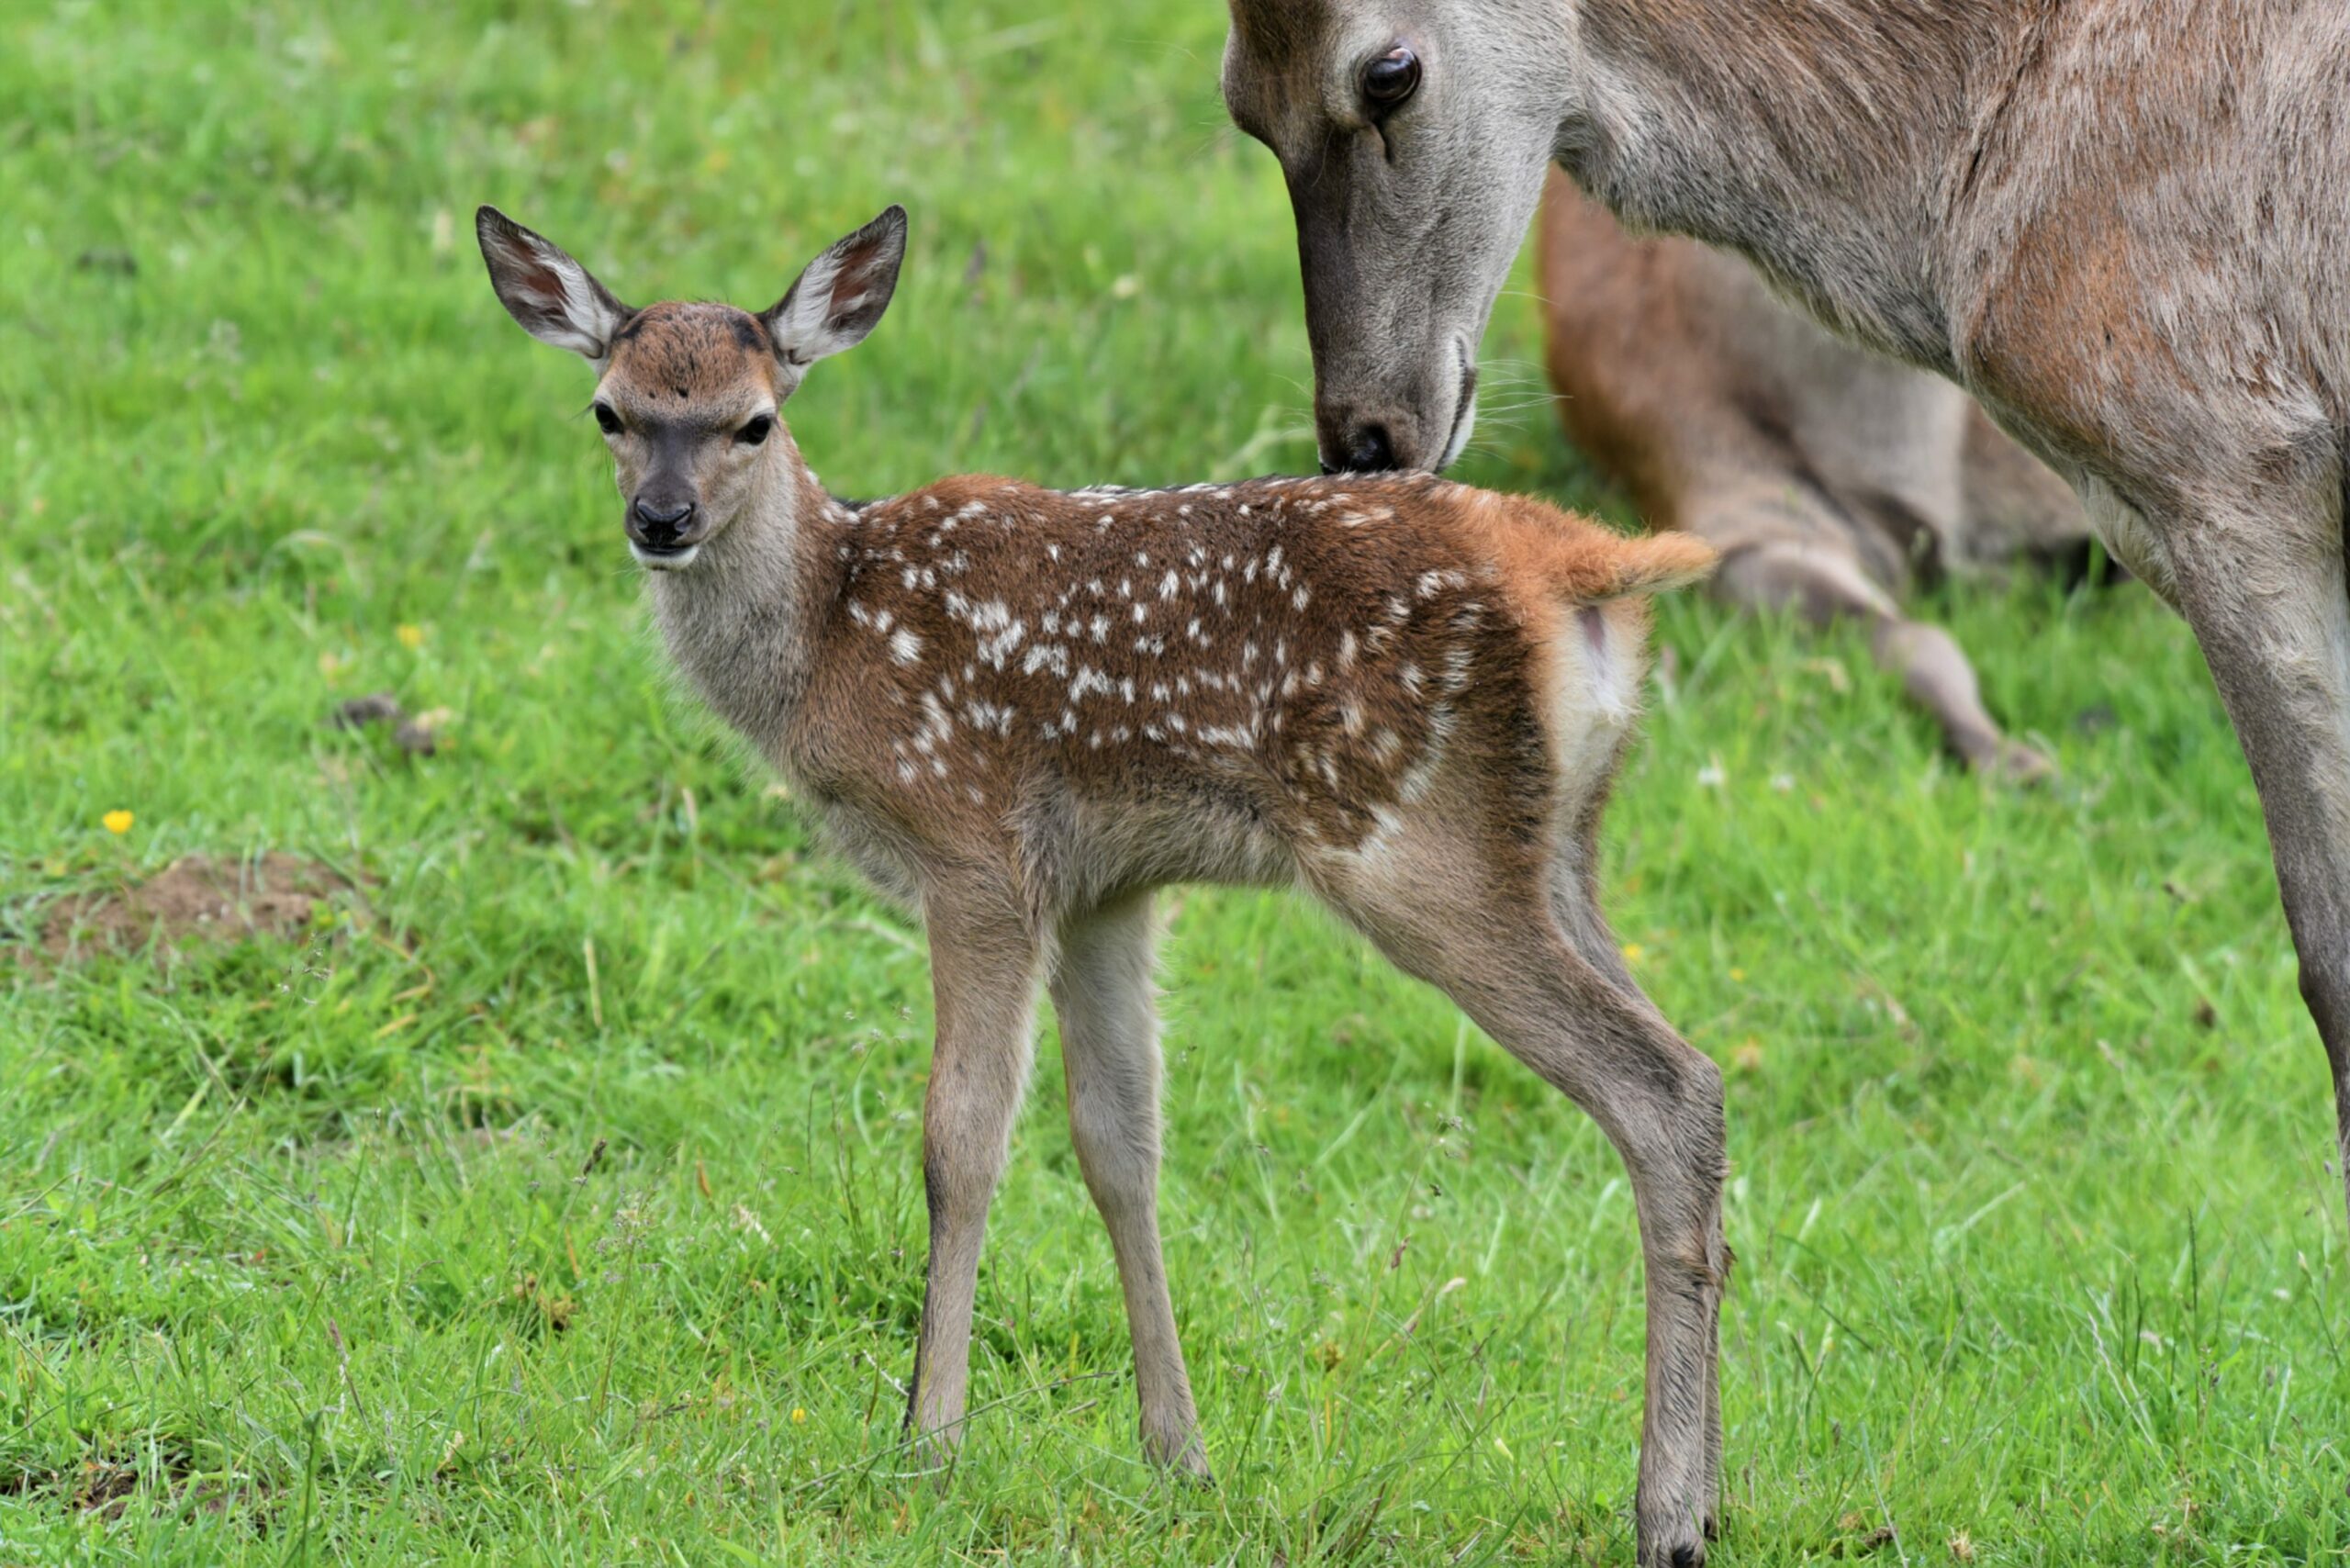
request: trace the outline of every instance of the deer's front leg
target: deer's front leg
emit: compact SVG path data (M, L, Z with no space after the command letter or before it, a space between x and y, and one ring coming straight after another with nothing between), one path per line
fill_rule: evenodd
M1158 1111L1161 1064L1152 988L1154 935L1150 897L1141 893L1070 922L1063 929L1051 992L1061 1029L1073 1146L1113 1246L1132 1336L1143 1448L1148 1459L1204 1481L1209 1477L1163 1262L1157 1202L1160 1146Z
M932 896L927 902L937 1034L924 1108L924 1180L929 1218L927 1282L906 1424L922 1440L925 1459L943 1463L959 1446L967 1394L968 1350L978 1270L990 1204L1008 1155L1010 1135L1031 1061L1038 946L1009 901Z

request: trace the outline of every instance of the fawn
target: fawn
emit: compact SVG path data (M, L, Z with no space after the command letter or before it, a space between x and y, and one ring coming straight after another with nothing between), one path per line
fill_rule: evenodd
M923 1121L930 1252L907 1424L934 1459L952 1454L965 1413L968 1336L985 1221L1029 1068L1039 979L1061 1023L1073 1147L1112 1239L1132 1334L1143 1449L1156 1462L1207 1474L1162 1262L1157 1212L1160 1058L1153 1004L1154 890L1173 881L1304 886L1405 969L1442 988L1508 1049L1596 1118L1629 1168L1644 1252L1649 1324L1643 1475L1668 1462L1694 1473L1719 1446L1716 1395L1725 1135L1719 1071L1675 1034L1628 974L1596 902L1595 835L1643 681L1650 594L1705 576L1713 553L1687 535L1623 538L1534 500L1482 492L1424 476L1277 479L1176 489L1050 491L1004 478L964 476L860 506L826 494L778 416L812 362L859 342L892 297L906 227L895 207L817 257L770 310L669 302L633 311L548 241L484 207L476 230L497 294L526 331L595 365L595 403L666 646L697 691L791 781L831 840L885 891L920 912L930 939L937 1034Z

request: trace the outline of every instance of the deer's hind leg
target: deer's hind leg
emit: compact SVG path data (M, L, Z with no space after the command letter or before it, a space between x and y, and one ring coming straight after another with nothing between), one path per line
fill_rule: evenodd
M1716 1327L1725 1268L1719 1209L1727 1151L1719 1070L1680 1038L1641 993L1591 963L1552 917L1547 866L1495 867L1492 838L1424 829L1400 834L1367 855L1333 857L1308 871L1328 902L1372 939L1398 967L1446 991L1497 1042L1592 1115L1624 1159L1634 1193L1643 1251L1647 1308L1647 1375L1636 1521L1642 1568L1695 1568L1705 1561L1707 1529L1714 1516L1712 1468L1718 1461Z
M1152 980L1155 934L1150 895L1139 892L1065 922L1049 988L1062 1038L1072 1139L1087 1184L1113 1242L1132 1337L1143 1447L1148 1459L1205 1480L1208 1473L1162 1259L1157 1193L1160 1155L1159 1100L1161 1064Z
M1560 834L1549 871L1551 914L1560 930L1578 955L1638 1008L1654 1010L1632 975L1598 899L1596 869L1599 802L1593 801L1583 815ZM1704 1531L1709 1540L1718 1533L1725 1439L1719 1400L1719 1316L1722 1296L1734 1259L1727 1242L1718 1194L1710 1220L1718 1273L1709 1300L1703 1340L1709 1361L1701 1382L1705 1396Z

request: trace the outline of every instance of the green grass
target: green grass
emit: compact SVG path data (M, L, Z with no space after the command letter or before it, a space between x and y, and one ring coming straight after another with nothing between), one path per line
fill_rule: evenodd
M672 693L647 635L579 365L516 332L483 279L466 215L491 199L573 248L623 295L771 299L818 246L896 199L915 222L905 287L872 342L813 375L789 419L836 489L883 493L959 469L1141 484L1305 467L1309 370L1286 205L1272 161L1222 121L1217 3L586 4L99 6L22 0L0 34L0 941L29 937L53 902L204 854L305 853L375 879L303 940L0 967L0 1562L1626 1563L1639 1392L1638 1250L1618 1164L1590 1125L1427 993L1288 898L1186 893L1169 948L1169 1262L1219 1487L1169 1493L1139 1464L1115 1274L1069 1153L1049 1032L983 1270L968 1458L943 1487L902 1478L896 1424L922 1287L919 1126L928 1003L918 935L822 859L725 739ZM2064 781L2034 794L1983 787L1953 767L1848 637L1812 639L1681 601L1660 624L1674 662L1610 819L1609 905L1658 1002L1730 1076L1734 1282L1725 1318L1731 1564L1842 1558L1991 1563L2330 1562L2350 1560L2350 1305L2321 1054L2300 1006L2249 782L2188 637L2135 588L2069 599L2030 584L1934 606L1978 656L1995 709L2062 758ZM1467 476L1622 514L1533 408L1487 423ZM447 751L421 760L319 723L335 700L378 688L457 714ZM1533 386L1533 308L1507 297L1487 347L1489 377Z

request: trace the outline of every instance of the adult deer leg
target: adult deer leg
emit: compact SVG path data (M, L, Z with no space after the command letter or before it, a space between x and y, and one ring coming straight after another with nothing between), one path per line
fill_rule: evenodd
M2261 518L2188 520L2161 531L2172 597L2193 628L2247 757L2262 803L2282 897L2300 962L2300 987L2328 1053L2335 1105L2335 1168L2350 1214L2350 588L2344 581L2342 501L2338 490L2286 498Z

